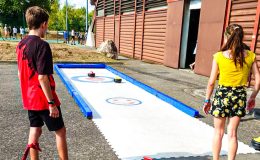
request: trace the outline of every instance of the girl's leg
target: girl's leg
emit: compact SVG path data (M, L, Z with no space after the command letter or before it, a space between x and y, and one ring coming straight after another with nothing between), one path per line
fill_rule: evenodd
M228 135L229 145L228 160L235 160L237 150L238 146L237 135L237 131L240 121L241 118L237 116L233 117L232 116L229 120L228 128L227 129Z
M222 118L220 117L218 118L214 117L214 129L213 146L212 145L213 153L213 160L219 160L219 155L221 150L222 142L223 134L224 136L225 126L226 118Z

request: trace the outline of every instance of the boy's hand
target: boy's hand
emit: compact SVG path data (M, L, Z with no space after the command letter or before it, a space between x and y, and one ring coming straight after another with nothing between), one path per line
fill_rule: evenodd
M50 112L49 116L53 118L58 118L59 116L59 111L57 107L55 106L57 105L52 104L54 105L49 105L49 112Z
M249 100L248 100L246 109L250 111L255 107L255 98L249 98Z

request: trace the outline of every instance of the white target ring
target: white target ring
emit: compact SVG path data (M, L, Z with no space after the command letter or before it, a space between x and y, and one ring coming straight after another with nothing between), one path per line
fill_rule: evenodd
M113 82L114 78L110 77L102 76L91 77L85 76L77 76L70 78L75 81L83 82L96 83L109 83Z
M106 100L107 102L111 104L118 105L129 106L140 105L142 102L139 100L131 98L119 97L112 97L114 98L110 98Z

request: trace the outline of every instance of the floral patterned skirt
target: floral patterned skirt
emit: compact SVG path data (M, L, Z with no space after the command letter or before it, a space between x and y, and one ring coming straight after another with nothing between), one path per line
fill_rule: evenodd
M246 113L245 107L246 109L247 96L246 87L242 86L236 87L230 87L219 85L215 93L215 94L211 107L210 114L214 116L215 117L233 117L235 116L244 117Z

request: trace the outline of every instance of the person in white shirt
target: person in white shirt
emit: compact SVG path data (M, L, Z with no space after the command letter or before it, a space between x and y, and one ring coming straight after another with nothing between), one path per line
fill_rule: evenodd
M72 29L71 34L72 38L71 45L76 45L75 42L75 33L74 29Z
M24 28L20 27L20 34L21 40L23 38L24 34Z
M16 39L17 39L17 29L14 25L13 30L13 38Z

